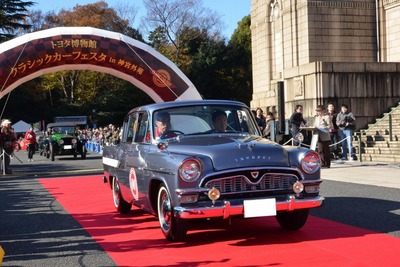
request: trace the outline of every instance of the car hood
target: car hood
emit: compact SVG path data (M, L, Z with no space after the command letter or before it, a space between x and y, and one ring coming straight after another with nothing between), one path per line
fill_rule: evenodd
M215 170L224 170L232 168L268 166L289 166L289 155L288 151L279 145L266 139L256 136L242 136L216 135L204 137L186 137L175 140L170 140L168 150L171 153L176 153L196 156L197 155L207 156L212 160Z
M68 134L62 133L58 133L60 134L53 134L51 137L53 140L58 141L63 138L74 138L74 136Z

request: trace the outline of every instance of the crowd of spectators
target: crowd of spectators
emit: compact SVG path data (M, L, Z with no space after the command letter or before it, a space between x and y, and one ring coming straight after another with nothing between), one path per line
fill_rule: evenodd
M95 144L99 144L102 149L104 146L108 146L115 145L119 143L121 139L122 132L120 128L112 124L111 124L107 126L90 129L83 129L78 131L78 134L88 142L91 142Z

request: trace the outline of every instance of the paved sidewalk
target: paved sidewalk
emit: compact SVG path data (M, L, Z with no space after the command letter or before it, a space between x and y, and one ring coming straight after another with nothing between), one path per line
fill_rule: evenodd
M390 163L377 163L369 162L347 161L332 161L331 168L327 169L325 168L321 170L322 179L361 184L394 188L400 189L400 164Z

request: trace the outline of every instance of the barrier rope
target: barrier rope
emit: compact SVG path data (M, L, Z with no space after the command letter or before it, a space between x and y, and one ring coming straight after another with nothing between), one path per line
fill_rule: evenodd
M4 155L7 155L10 159L11 160L15 158L21 163L23 163L15 154L13 151L11 154L9 154L3 149L2 148L2 152L0 156L2 163L2 174L4 175L6 174L5 169L5 159Z
M347 137L333 144L329 145L330 147L333 146L334 146L341 143L350 138L351 138L351 136L347 136Z
M331 147L339 144L350 138L351 138L351 136L347 136L347 137L335 143L328 145ZM292 142L295 140L292 138L290 139L282 145L284 146L290 143L291 142ZM311 146L303 143L301 143L301 145L306 147L310 147Z
M285 143L282 145L284 146L293 141L295 139L292 138Z

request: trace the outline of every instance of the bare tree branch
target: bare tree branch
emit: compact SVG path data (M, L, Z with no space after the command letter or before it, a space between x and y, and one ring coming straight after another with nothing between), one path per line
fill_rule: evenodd
M176 60L178 59L181 51L186 42L197 38L201 32L206 32L211 36L220 36L219 32L221 23L218 13L204 7L202 0L144 0L144 4L146 8L147 13L144 21L147 28L155 29L160 27L165 29L165 33L170 43L176 48ZM191 34L182 34L189 29L198 29L198 31L191 31Z

